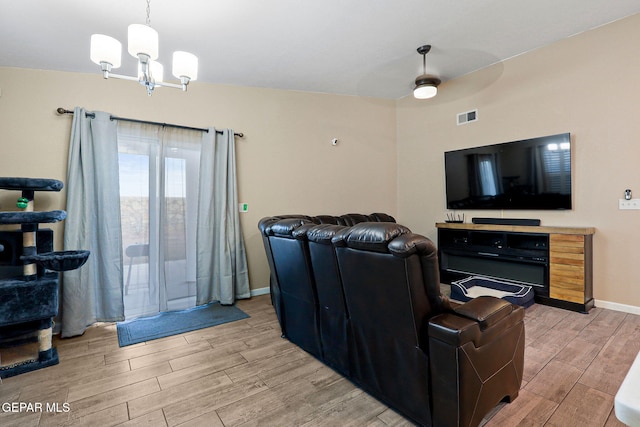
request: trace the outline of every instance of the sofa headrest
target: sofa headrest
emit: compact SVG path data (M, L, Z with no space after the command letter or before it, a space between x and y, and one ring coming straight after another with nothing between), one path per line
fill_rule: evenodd
M281 219L275 222L269 224L265 229L265 234L269 236L288 237L294 237L293 232L300 227L305 224L314 224L310 219L300 218L288 218L286 219Z
M399 257L405 258L415 254L422 257L437 257L437 250L433 242L428 238L418 234L408 233L409 234L404 234L398 237L389 243L388 248L389 252Z
M388 245L392 240L404 234L411 233L407 227L395 223L381 222L362 222L339 232L333 237L332 242L335 246L352 248L385 253L389 253Z
M308 230L317 225L316 221L312 222L305 223L294 229L291 233L292 237L299 240L307 240L307 234Z
M369 221L376 222L391 222L395 223L396 221L394 217L385 213L373 213L369 215Z
M306 237L309 241L322 244L331 245L332 243L332 238L338 233L348 227L342 225L324 224L309 227L306 231Z
M270 225L283 219L290 219L294 218L301 219L305 219L310 221L312 220L310 216L299 214L292 214L288 215L284 215L265 217L258 221L258 226L259 230L265 235L267 229Z
M328 224L346 226L350 226L364 222L396 222L393 217L384 213L373 213L369 215L354 213L351 213L340 216L324 215L311 216L299 214L292 214L280 215L262 218L258 223L258 227L264 236L273 235L273 233L267 233L267 229L273 224L285 219L303 219L314 224ZM300 229L297 238L303 237Z
M313 217L313 219L316 224L332 224L336 225L339 224L339 218L335 216L329 215L320 215Z
M343 224L349 226L351 226L359 223L366 222L370 221L370 219L367 215L355 213L348 213L339 217L339 224Z

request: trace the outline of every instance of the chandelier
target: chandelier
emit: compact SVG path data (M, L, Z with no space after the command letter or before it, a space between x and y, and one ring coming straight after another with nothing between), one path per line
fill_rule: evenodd
M154 88L163 86L181 89L186 92L189 82L197 79L198 59L195 55L182 51L173 52L172 74L180 80L180 84L163 82L163 66L157 61L159 48L158 43L158 33L150 25L150 0L147 0L146 19L146 25L140 24L133 24L128 27L128 53L138 60L138 76L134 77L112 73L112 69L120 67L121 63L122 44L115 38L101 34L92 34L90 56L91 61L101 66L104 79L111 77L121 79L136 81L146 87L148 96L152 95Z

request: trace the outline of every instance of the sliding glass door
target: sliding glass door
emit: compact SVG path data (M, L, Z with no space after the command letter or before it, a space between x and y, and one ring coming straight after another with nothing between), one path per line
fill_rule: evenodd
M141 124L121 122L118 126L119 172L123 251L124 306L126 319L156 314L163 311L178 310L195 306L196 286L196 226L198 181L201 145L199 132L177 129L169 129Z

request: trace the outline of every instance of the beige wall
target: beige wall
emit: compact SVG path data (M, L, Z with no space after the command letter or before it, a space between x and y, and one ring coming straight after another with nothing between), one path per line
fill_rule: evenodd
M67 153L70 134L71 115L59 116L54 112L58 106L70 109L79 106L127 117L199 127L214 126L243 132L246 136L236 142L240 202L249 203L249 211L240 215L247 247L252 290L268 286L268 268L257 226L258 220L265 216L289 213L328 214L385 212L395 215L397 181L395 102L364 98L193 83L186 94L174 89L161 88L149 99L144 88L132 82L102 79L100 73L90 74L0 68L0 176L22 176L56 178L66 182ZM36 209L64 209L65 192L61 194L36 193ZM0 191L0 210L14 210L18 192ZM61 248L61 233L57 233L57 249ZM339 138L338 146L331 146L331 138Z
M435 222L445 219L443 168L443 151L564 132L572 132L574 171L574 210L551 212L517 211L466 211L467 216L539 217L544 225L594 226L597 230L594 242L594 289L596 300L640 307L640 284L635 267L640 260L640 211L618 211L617 201L627 187L640 199L640 123L638 119L640 94L640 14L512 59L442 85L437 99L419 102L409 97L393 102L374 99L194 83L187 94L161 87L150 99L135 83L114 80L104 81L100 75L0 68L0 175L49 177L65 180L71 116L56 116L55 108L80 106L128 117L195 126L230 127L247 135L237 141L240 201L249 203L249 212L241 215L248 252L252 289L268 286L268 269L256 224L262 216L292 212L332 214L381 211L397 215L399 221L435 240ZM64 209L64 194L36 194L37 209ZM456 127L455 114L478 107L479 122ZM0 210L12 210L18 194L0 191ZM336 137L341 141L335 148L329 142Z
M594 226L597 230L594 239L594 297L599 301L640 307L640 280L636 269L640 261L640 211L619 211L617 205L626 188L632 189L635 199L640 197L640 14L528 53L442 85L438 97L428 101L418 101L408 97L398 101L397 111L398 147L398 220L417 232L436 238L435 223L445 220L443 151L566 132L572 132L574 209L567 211L466 211L467 220L474 216L540 218L543 225ZM478 108L478 122L456 126L455 114Z

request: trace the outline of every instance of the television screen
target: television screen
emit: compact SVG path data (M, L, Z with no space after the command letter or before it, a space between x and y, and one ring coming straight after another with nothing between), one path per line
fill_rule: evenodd
M466 149L445 152L446 201L448 209L518 209L541 210L572 209L571 164L571 142L569 133L548 136Z

